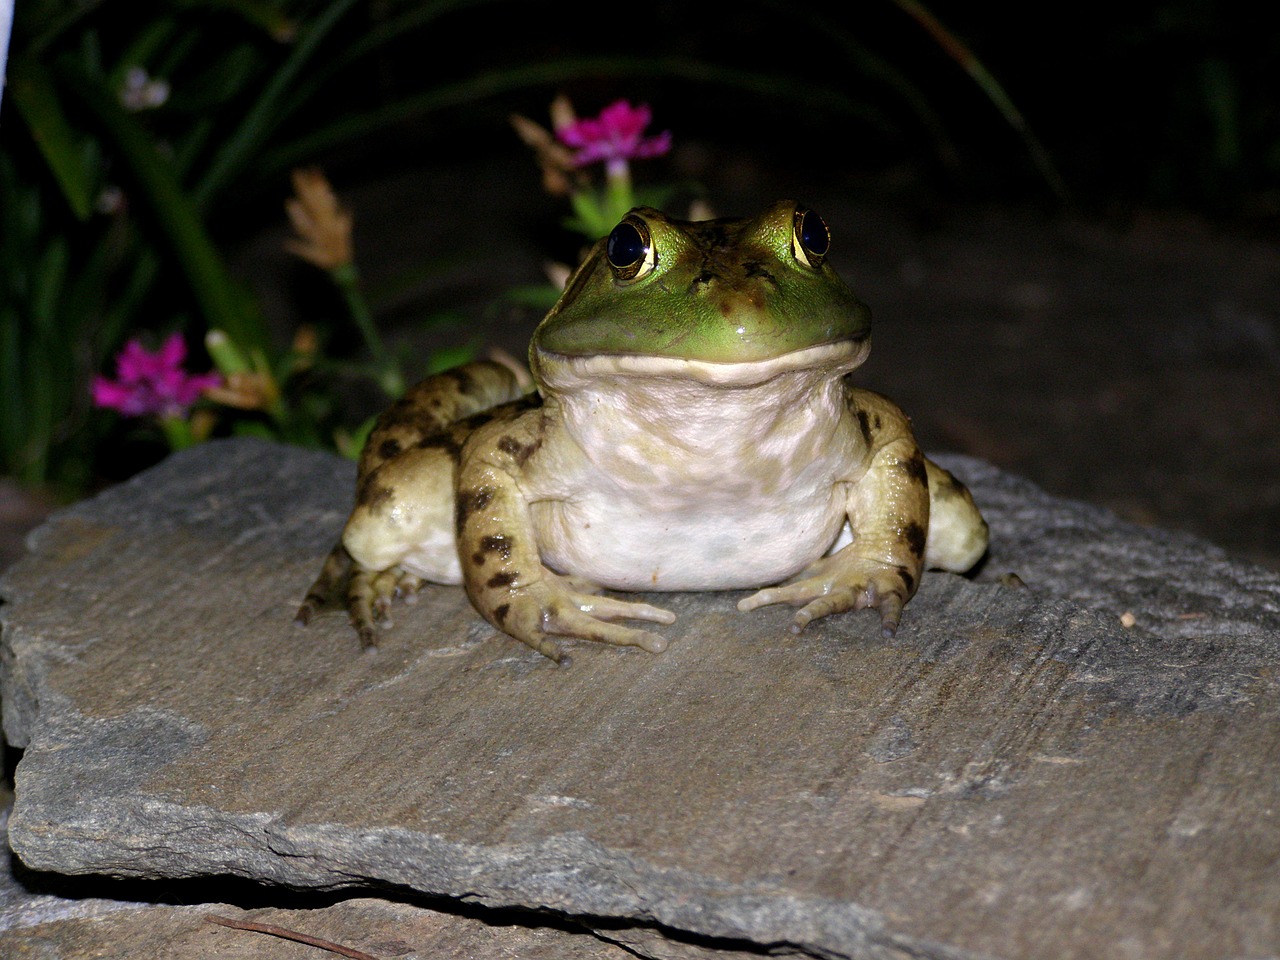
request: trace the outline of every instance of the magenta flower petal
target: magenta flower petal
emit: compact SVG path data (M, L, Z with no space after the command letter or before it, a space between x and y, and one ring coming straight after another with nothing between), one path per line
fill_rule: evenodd
M135 390L121 383L114 382L100 376L94 376L91 386L92 396L95 405L107 409L112 409L127 415L134 415L134 400Z
M575 148L574 164L581 166L600 161L610 162L657 156L670 151L671 135L669 130L650 138L644 138L643 134L652 117L650 108L644 104L633 107L625 100L618 100L604 108L598 117L580 119L557 130L556 135L565 145Z
M160 363L162 369L169 371L180 371L187 354L187 350L185 342L180 334L175 332L166 339L155 356Z
M137 339L129 340L116 357L117 380L113 381L101 376L94 377L90 387L95 406L114 410L126 416L156 415L162 417L183 417L204 391L221 383L221 376L216 373L193 375L181 368L188 352L181 334L175 333L168 337L157 352L148 351Z

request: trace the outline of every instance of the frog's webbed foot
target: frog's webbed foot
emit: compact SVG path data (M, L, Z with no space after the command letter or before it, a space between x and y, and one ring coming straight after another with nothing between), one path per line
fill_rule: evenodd
M581 578L563 576L544 570L541 580L514 587L496 597L488 618L495 626L558 663L568 662L566 656L552 637L557 636L583 639L621 646L636 646L653 653L662 652L668 646L665 638L652 632L620 625L612 621L627 619L669 624L676 619L672 612L644 603L633 602L599 595L600 586Z
M410 604L416 602L417 591L425 581L397 566L374 572L355 563L347 587L346 603L350 621L359 636L362 649L368 650L376 646L376 627L386 627L392 626L390 612L393 600L398 597Z
M821 559L786 583L761 590L737 603L740 611L750 611L769 604L785 603L801 607L794 618L790 631L797 633L814 620L845 611L874 607L879 609L883 636L891 637L896 633L903 607L913 594L917 581L917 574L908 568L859 557L847 547L835 554Z

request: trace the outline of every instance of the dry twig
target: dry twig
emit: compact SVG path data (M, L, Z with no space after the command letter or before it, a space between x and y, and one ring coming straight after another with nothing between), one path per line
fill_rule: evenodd
M264 934L312 946L355 960L379 960L370 954L348 947L277 926L248 920L241 920L217 915L209 914L204 917L209 922L236 929Z

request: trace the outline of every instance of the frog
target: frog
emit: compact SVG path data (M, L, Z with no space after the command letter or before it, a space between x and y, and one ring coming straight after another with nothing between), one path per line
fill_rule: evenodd
M495 360L478 360L427 378L406 392L377 421L358 461L355 503L341 535L296 614L303 624L340 594L362 647L373 648L397 598L411 603L424 584L461 585L474 608L492 627L558 663L567 662L565 642L592 641L661 654L668 641L656 628L676 621L653 593L751 590L735 604L744 613L780 603L796 608L788 628L795 634L817 619L875 607L883 637L892 638L926 568L967 573L988 551L989 528L965 484L921 453L907 415L888 398L850 382L870 350L870 311L833 268L831 231L817 211L785 199L753 217L683 221L647 207L634 208L592 246L530 338L527 372Z

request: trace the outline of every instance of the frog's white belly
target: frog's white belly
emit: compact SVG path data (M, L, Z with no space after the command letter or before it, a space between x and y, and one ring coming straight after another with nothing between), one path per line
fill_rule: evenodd
M714 493L700 497L685 491L649 491L649 496L625 498L589 494L575 500L546 502L534 508L535 527L544 561L551 568L621 590L708 590L753 588L777 582L799 571L828 551L845 521L843 499L833 485L801 491L791 490L783 503L728 497Z
M711 590L761 587L792 576L829 551L846 520L848 482L855 481L866 450L847 416L841 374L861 358L860 345L844 343L804 349L771 361L717 365L639 357L606 357L587 360L590 375L577 380L569 365L560 369L559 392L547 405L549 426L538 454L528 464L525 490L542 559L550 568L623 590Z

